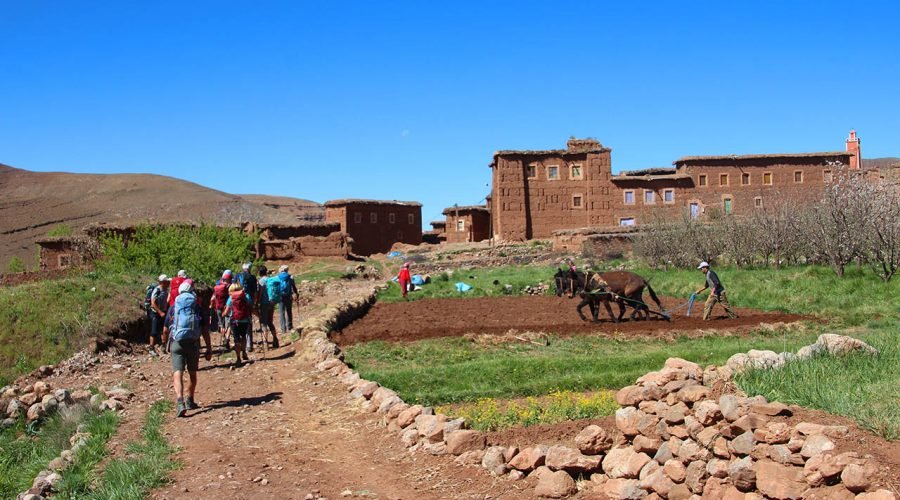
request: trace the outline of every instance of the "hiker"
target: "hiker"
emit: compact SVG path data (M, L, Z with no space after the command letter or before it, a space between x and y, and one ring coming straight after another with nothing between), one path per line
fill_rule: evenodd
M280 283L281 298L280 305L280 324L282 333L286 333L293 330L293 304L295 301L299 303L299 293L293 276L289 274L289 268L286 264L279 267L278 279Z
M258 315L257 306L259 297L258 290L258 283L256 278L251 271L252 267L252 263L246 263L242 265L242 272L238 274L237 281L241 286L244 293L250 301L251 307L251 315L249 319L249 329L247 330L246 343L247 350L253 352L253 343L252 339L253 333L253 324L252 315L256 312Z
M188 278L187 274L185 270L179 270L175 278L171 279L170 289L171 293L169 295L169 307L173 307L175 300L179 294L178 291L180 289L180 285Z
M245 346L248 331L251 325L251 311L252 303L249 297L244 291L240 283L232 283L229 288L229 297L227 301L224 316L230 316L230 326L234 343L234 350L236 357L235 367L242 367L242 360L250 361Z
M728 302L724 287L715 272L711 270L708 262L702 261L698 267L706 276L705 286L696 291L697 296L707 289L712 289L705 305L703 316L703 320L708 320L716 303L720 303L725 310L728 316L733 319L738 317L733 311Z
M410 286L411 282L410 267L410 262L406 262L401 269L398 276L398 280L401 288L403 298L408 300L408 293Z
M164 325L164 320L169 307L169 286L170 280L165 274L161 274L158 278L158 285L152 290L150 298L150 305L151 331L149 340L150 352L152 356L158 355L156 346L162 344L162 336Z
M202 336L206 344L205 358L208 362L212 356L210 339L208 329L203 327L202 316L202 307L200 302L193 292L193 283L189 280L184 280L179 287L174 307L172 333L171 354L173 373L173 385L177 399L176 404L176 416L181 417L185 415L186 411L199 408L194 399L197 382L197 374L199 362L200 338ZM184 387L183 374L186 369L189 374L187 388Z
M226 270L213 289L212 307L215 312L219 333L224 335L227 329L227 318L223 315L229 295L228 288L232 282L232 274L230 270ZM228 347L224 343L223 337L223 345L227 351Z
M274 276L268 276L268 269L261 264L258 269L259 280L258 278L259 294L258 311L261 328L264 334L266 329L272 334L273 340L272 347L276 349L279 345L276 330L274 324L274 309L281 299L281 293L280 282L278 278ZM266 343L265 334L262 340Z

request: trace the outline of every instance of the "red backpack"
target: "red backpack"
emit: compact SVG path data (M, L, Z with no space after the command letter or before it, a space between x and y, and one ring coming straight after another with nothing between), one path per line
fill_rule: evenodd
M232 313L232 320L235 321L246 320L250 318L251 311L250 306L242 289L241 291L237 291L230 294Z
M222 282L214 287L213 294L213 305L216 310L219 311L223 310L226 306L227 301L229 296L228 288L230 284Z

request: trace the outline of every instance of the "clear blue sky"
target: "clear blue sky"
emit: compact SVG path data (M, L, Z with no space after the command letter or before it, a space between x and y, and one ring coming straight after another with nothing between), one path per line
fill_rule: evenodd
M490 157L496 149L559 148L569 136L593 136L612 148L614 170L668 165L682 155L841 150L849 128L858 128L865 156L900 156L900 2L470 2L180 2L2 1L0 10L0 162L31 170L87 172L149 172L176 176L229 192L256 192L324 200L348 197L421 200L425 221L437 218L445 205L479 203L488 191Z

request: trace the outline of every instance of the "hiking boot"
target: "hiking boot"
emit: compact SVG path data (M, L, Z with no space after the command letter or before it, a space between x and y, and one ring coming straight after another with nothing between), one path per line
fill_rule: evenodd
M272 344L272 348L275 349L279 348L280 345L277 337L276 336L273 340Z
M176 417L183 417L185 414L187 409L184 402L180 399L177 401L176 408Z
M191 397L187 397L184 405L186 409L191 410L199 409L200 407Z
M158 357L159 355L159 354L155 347L149 350L149 355L152 357Z

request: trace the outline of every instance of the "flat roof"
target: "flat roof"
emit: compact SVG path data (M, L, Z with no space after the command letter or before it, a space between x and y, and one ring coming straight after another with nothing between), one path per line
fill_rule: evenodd
M444 209L442 213L445 215L458 212L470 212L474 211L485 212L489 212L486 206L482 205L471 205L469 206L460 206L448 207Z
M329 207L337 207L349 205L374 205L397 206L422 207L421 203L413 201L385 200L359 199L340 199L336 200L332 200L324 202L324 206Z
M753 154L741 155L721 155L699 156L686 156L678 159L673 162L674 165L691 162L728 160L744 160L767 159L777 159L781 158L790 159L817 158L826 158L838 156L851 157L854 153L843 151L839 152L822 152L800 153Z

